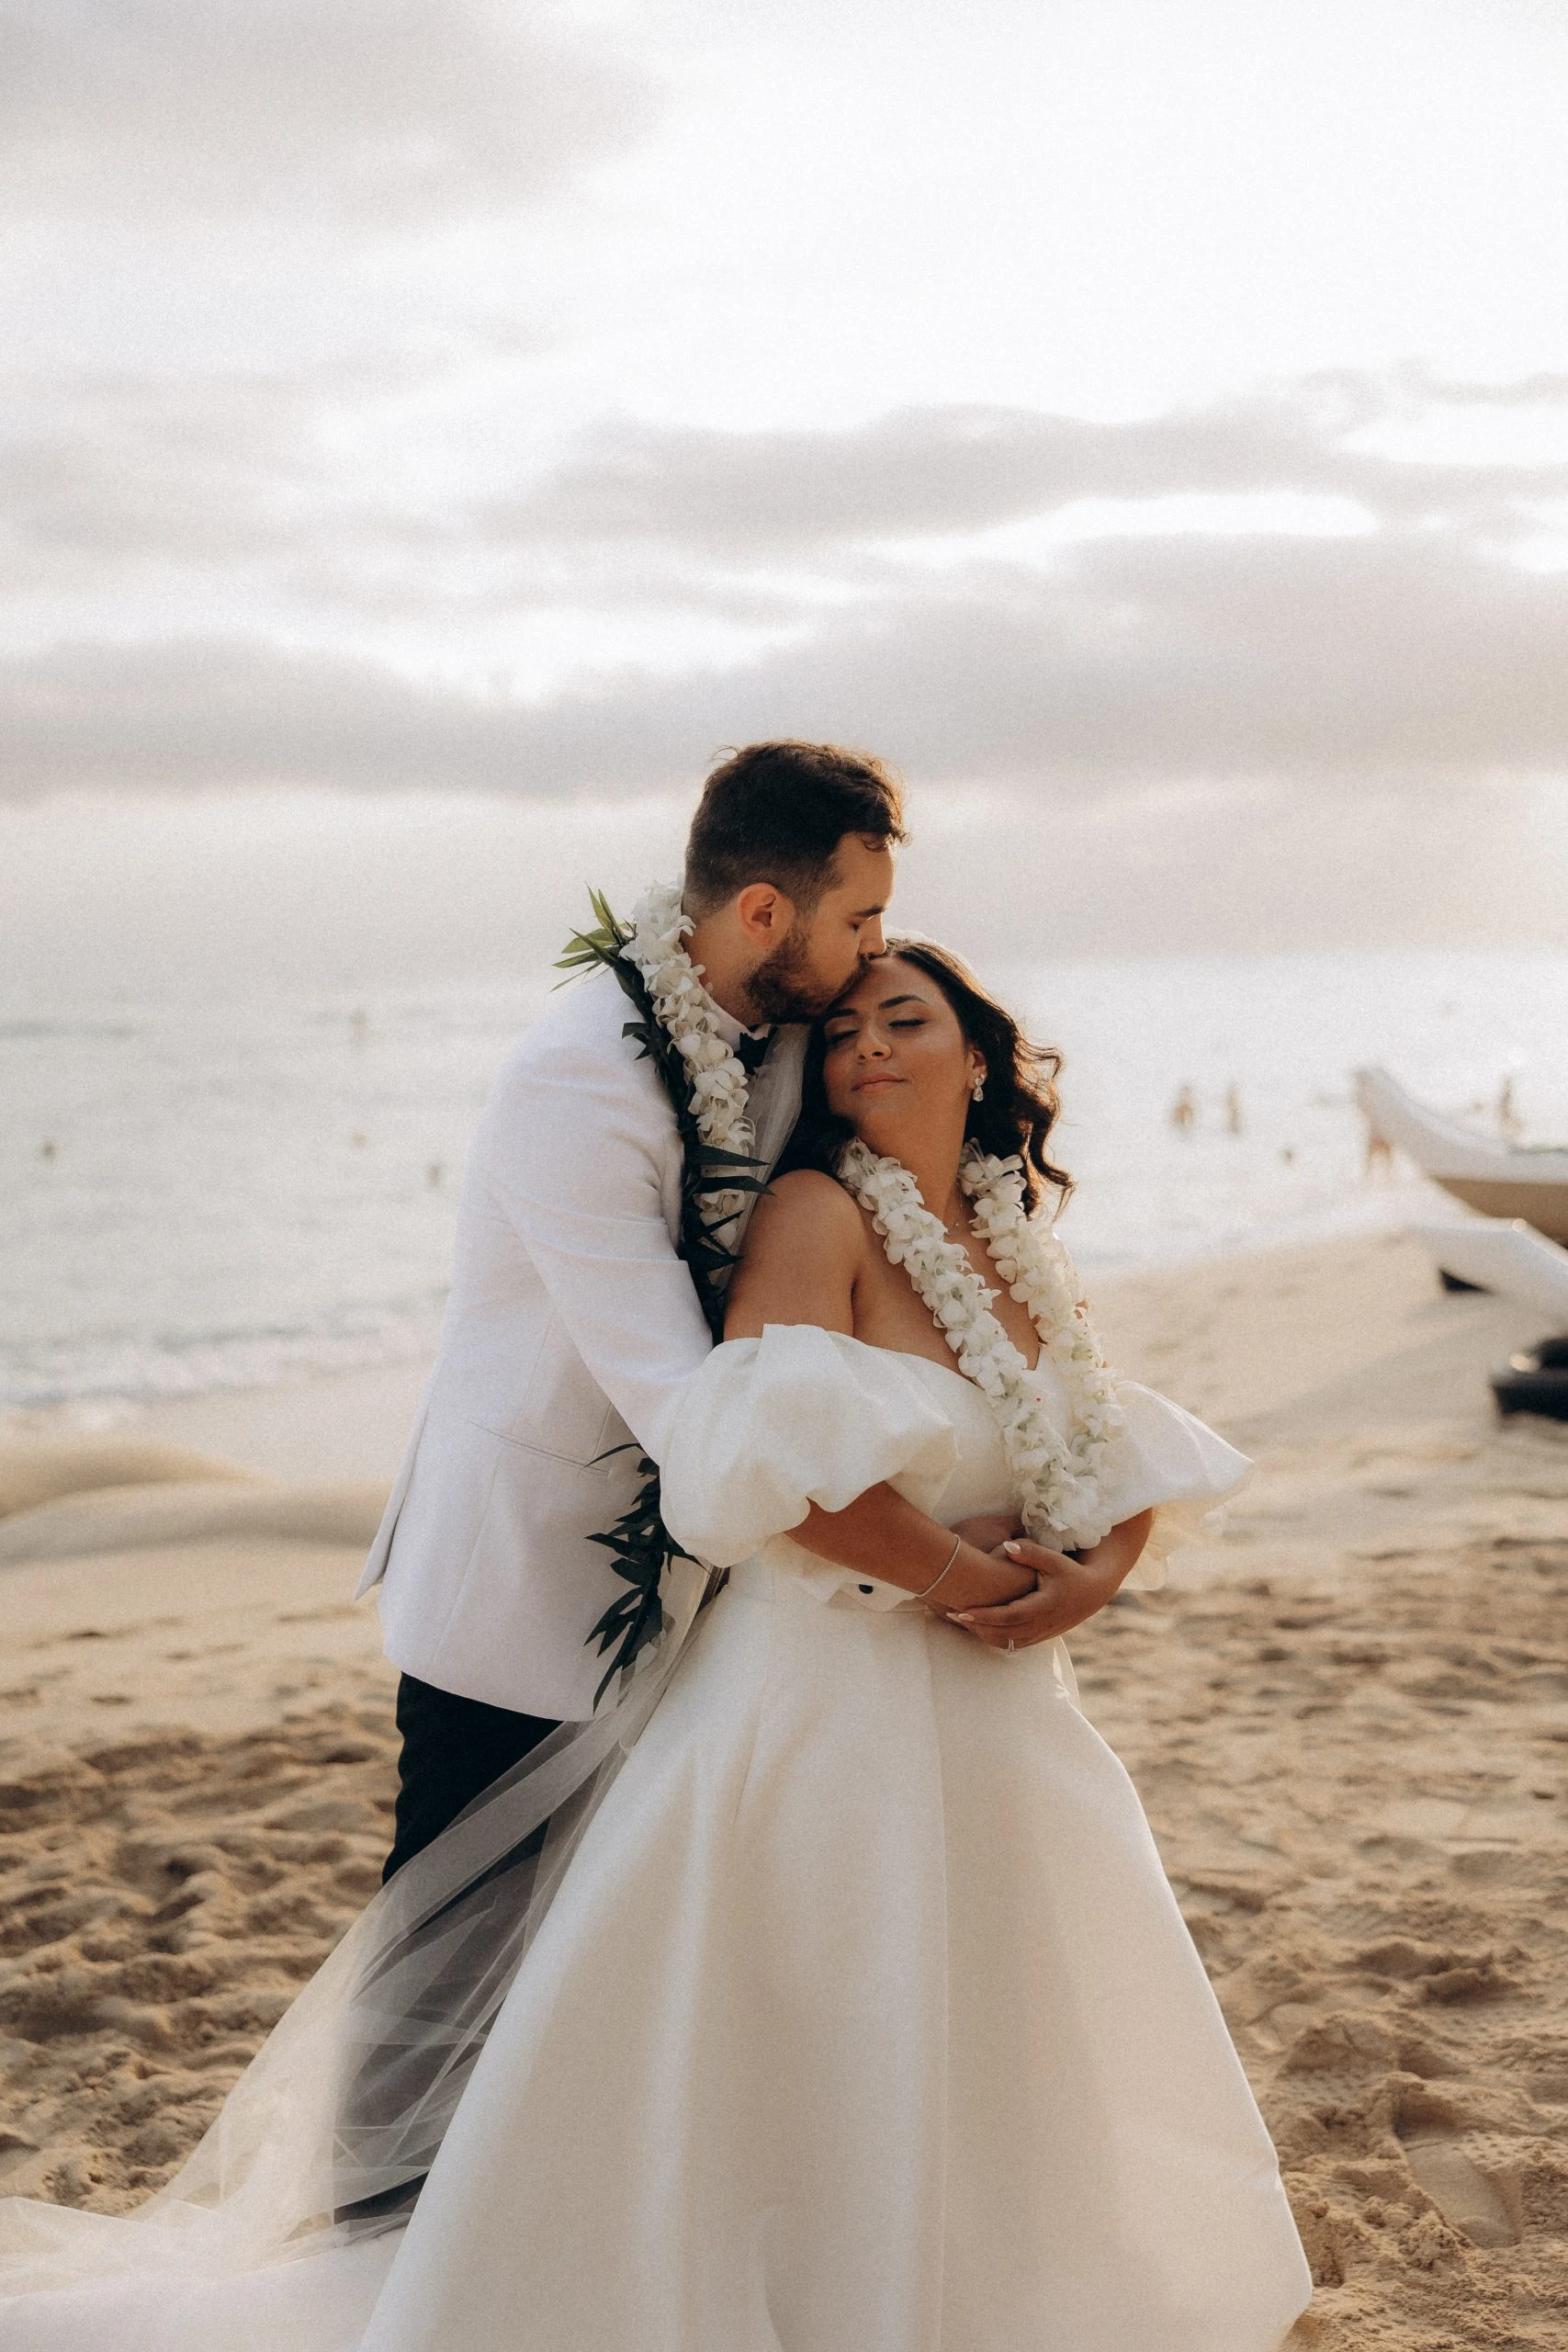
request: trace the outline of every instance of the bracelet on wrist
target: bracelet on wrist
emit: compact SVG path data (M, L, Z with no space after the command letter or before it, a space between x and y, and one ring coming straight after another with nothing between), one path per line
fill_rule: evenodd
M940 1572L927 1588L912 1595L915 1600L923 1600L942 1582L955 1562L962 1546L963 1539L961 1535L955 1535L953 1549Z

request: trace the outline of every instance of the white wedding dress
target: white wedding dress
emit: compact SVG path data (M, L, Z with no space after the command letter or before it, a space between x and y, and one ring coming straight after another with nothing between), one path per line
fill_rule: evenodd
M1269 2140L1124 1770L1079 1712L1061 1645L994 1653L896 1591L828 1566L786 1540L811 1497L834 1509L883 1477L949 1523L1013 1499L998 1430L981 1392L953 1369L807 1328L719 1348L691 1389L665 1468L665 1515L682 1540L730 1572L584 1834L496 2017L408 2225L350 2245L325 2232L295 2258L234 2275L180 2276L133 2258L139 2221L53 2216L52 2290L0 2301L3 2352L1274 2352L1311 2289ZM1170 1548L1246 1466L1214 1434L1151 1391L1121 1384L1128 1425L1112 1455L1118 1518L1157 1504L1151 1558ZM70 2284L72 2231L82 2233L81 2282Z

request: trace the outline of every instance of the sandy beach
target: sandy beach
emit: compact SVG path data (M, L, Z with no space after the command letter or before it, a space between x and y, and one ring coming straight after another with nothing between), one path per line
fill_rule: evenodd
M1495 1418L1483 1372L1539 1332L1529 1315L1486 1297L1441 1295L1424 1254L1387 1234L1100 1284L1095 1303L1117 1363L1213 1420L1258 1462L1220 1538L1183 1559L1169 1590L1120 1602L1073 1641L1087 1709L1130 1766L1277 2143L1320 2289L1293 2341L1342 2352L1568 2346L1568 1983L1562 1821L1568 1747L1568 1425ZM262 2036L377 1883L393 1792L392 1684L371 1608L348 1600L420 1384L414 1369L167 1406L102 1439L14 1421L0 1443L0 1591L5 1628L0 1789L0 2188L123 2211L170 2174Z

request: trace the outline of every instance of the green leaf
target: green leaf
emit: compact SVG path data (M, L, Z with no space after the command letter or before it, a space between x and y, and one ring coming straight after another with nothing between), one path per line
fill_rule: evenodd
M631 936L631 929L617 919L603 893L590 888L590 906L597 921L594 928L573 933L569 939L565 952L555 960L555 967L565 972L569 978L594 964L614 964ZM564 980L556 986L567 985Z

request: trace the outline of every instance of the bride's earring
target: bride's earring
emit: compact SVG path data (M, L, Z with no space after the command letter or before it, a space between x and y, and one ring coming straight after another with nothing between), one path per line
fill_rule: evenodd
M977 1076L973 1083L971 1091L973 1102L978 1103L982 1101L984 1093L984 1076Z

